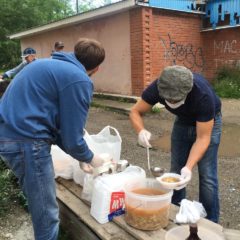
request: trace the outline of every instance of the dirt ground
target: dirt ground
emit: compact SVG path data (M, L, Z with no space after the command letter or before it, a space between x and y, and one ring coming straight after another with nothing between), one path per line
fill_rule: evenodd
M219 153L219 182L221 211L220 214L220 223L224 228L240 229L240 179L239 175L240 157L240 101L236 100L223 100L223 131L222 140ZM132 164L138 165L147 171L147 156L146 149L137 146L137 136L132 128L127 115L113 112L98 108L91 108L86 128L90 134L95 134L108 124L117 128L122 138L122 150L121 159L126 159ZM169 170L170 164L170 155L169 151L170 147L170 135L174 117L163 109L160 113L146 115L144 118L146 128L153 133L153 138L158 139L159 147L157 150L151 150L150 155L152 165L163 167ZM4 240L8 239L15 240L33 240L29 215L16 204L11 212L4 219L0 221L0 240ZM191 200L198 200L198 188L197 169L194 169L193 179L187 187L188 194L187 198Z

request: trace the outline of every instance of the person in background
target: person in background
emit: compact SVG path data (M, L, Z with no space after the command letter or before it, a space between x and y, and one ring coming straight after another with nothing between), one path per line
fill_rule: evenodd
M134 128L138 134L138 143L144 147L151 148L151 133L145 129L142 115L149 110L158 102L164 105L167 110L176 116L171 136L171 167L170 171L179 174L185 179L185 183L190 182L192 175L192 169L198 164L199 178L199 200L203 205L206 210L208 219L215 222L219 221L219 196L218 191L217 154L220 141L222 124L221 115L221 104L220 100L211 87L208 81L199 74L194 74L188 69L182 66L171 66L165 68L158 79L152 82L143 92L140 100L131 108L130 119ZM174 192L172 200L173 204L178 204L186 197L185 184L182 189Z
M90 76L97 72L100 64L105 60L105 51L101 44L97 41L92 39L79 39L75 45L73 53L55 52L51 59L39 59L24 69L14 78L1 99L0 104L0 156L6 164L12 170L19 180L20 185L27 199L30 214L31 214L34 231L35 240L44 240L42 239L55 240L58 238L59 225L59 210L56 198L56 194L54 174L52 159L50 152L52 144L56 144L75 159L79 160L81 168L87 172L92 170L92 168L101 166L105 162L100 156L96 155L90 150L83 137L85 125L93 93L93 83Z
M18 73L27 65L33 61L36 60L36 50L32 48L29 47L29 48L24 49L23 53L22 51L22 56L21 56L23 60L19 65L12 69L7 71L2 75L0 75L0 79L12 78L13 77Z
M64 43L60 41L56 41L58 42L55 42L54 47L54 51L57 52L63 51L64 47Z

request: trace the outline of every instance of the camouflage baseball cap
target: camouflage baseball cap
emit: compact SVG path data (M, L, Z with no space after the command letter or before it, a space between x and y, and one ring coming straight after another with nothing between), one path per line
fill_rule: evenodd
M185 67L176 65L174 66L169 66L165 68L164 69L161 74L157 82L158 91L160 96L161 97L167 100L178 101L180 101L186 98L187 94L191 91L193 84L193 75L191 71Z

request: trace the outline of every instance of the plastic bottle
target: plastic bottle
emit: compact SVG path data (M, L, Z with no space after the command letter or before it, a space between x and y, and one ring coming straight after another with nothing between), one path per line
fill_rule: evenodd
M197 224L190 224L189 227L190 234L189 235L185 240L201 240L198 235L197 232L198 234L198 229Z

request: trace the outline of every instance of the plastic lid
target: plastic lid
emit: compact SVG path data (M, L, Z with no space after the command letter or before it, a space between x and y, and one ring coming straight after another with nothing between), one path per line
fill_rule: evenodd
M188 225L184 225L182 226L181 226L173 228L167 232L165 236L165 240L181 240L186 239L189 235L190 234ZM224 237L222 233L218 233L213 231L212 229L201 226L198 226L198 235L200 239L207 240L224 240Z

